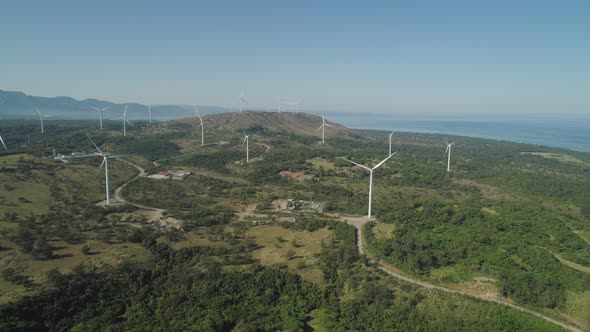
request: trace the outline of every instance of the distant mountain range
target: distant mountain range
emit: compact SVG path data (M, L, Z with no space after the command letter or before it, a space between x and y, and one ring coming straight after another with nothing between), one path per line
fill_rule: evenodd
M135 103L123 104L119 104L107 101L95 99L78 100L70 97L61 96L55 97L47 97L31 96L21 92L0 90L0 119L19 119L37 117L34 107L38 107L46 119L75 119L80 120L97 118L97 113L93 107L102 108L109 106L107 110L104 114L104 119L117 119L122 116L125 106L128 105L128 118L137 120L140 119L147 119L149 116L147 105ZM152 105L152 116L154 120L169 120L177 118L188 117L194 115L194 106L190 105ZM199 106L199 111L208 114L228 112L229 110L225 108L212 106Z

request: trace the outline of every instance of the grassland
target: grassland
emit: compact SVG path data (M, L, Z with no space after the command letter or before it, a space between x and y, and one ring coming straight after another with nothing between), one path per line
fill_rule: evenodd
M325 228L313 232L289 230L279 226L267 225L269 226L260 226L251 228L246 234L249 237L254 239L259 248L253 251L252 255L254 259L259 260L262 265L286 265L289 271L301 275L303 279L320 285L323 281L322 273L317 267L317 255L322 251L322 242L327 243L333 237L332 232Z

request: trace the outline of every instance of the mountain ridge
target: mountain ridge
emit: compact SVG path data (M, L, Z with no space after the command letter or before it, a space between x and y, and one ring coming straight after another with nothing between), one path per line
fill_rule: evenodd
M7 118L18 119L36 117L34 107L38 107L46 118L63 118L80 120L91 119L95 119L97 114L93 107L102 108L109 106L104 118L108 118L111 114L114 117L120 117L127 105L128 109L128 115L130 119L149 119L148 106L140 103L117 103L94 98L88 98L80 100L67 96L46 97L29 95L20 91L9 91L0 89L0 118ZM185 117L194 112L194 106L188 105L165 104L161 105L152 105L152 114L155 119L162 118L168 119ZM229 110L221 107L211 106L199 106L199 109L208 113L221 113Z

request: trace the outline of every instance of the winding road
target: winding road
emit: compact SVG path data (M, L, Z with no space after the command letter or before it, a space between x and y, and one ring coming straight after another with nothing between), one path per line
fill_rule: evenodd
M394 269L371 257L366 252L364 242L364 238L362 234L363 226L369 221L367 217L341 215L340 218L345 220L349 224L354 225L357 229L357 242L359 253L362 255L366 255L370 262L377 264L380 270L393 277L424 288L438 290L446 293L457 294L467 297L499 304L519 311L545 320L561 327L568 331L577 332L583 332L582 330L574 326L555 319L535 311L501 300L473 294L462 291L435 285L400 273L394 270Z
M499 304L519 311L545 320L562 328L568 331L575 332L583 332L580 328L555 319L535 311L502 300L469 293L463 291L435 285L401 273L389 266L371 257L367 252L364 245L363 226L370 220L365 216L337 215L349 224L353 225L357 230L357 240L358 250L361 255L365 255L373 263L377 265L380 270L390 276L404 281L427 289L436 290L451 294L456 294L467 297L480 300ZM139 208L153 212L152 219L158 220L161 226L180 228L181 221L170 217L164 217L163 214L166 210L128 202L121 194L124 187L138 178L148 176L143 168L127 160L121 160L138 169L139 174L115 190L113 200L117 203L124 203L135 206ZM265 148L264 154L270 150L270 145L263 144Z
M141 177L147 177L147 173L144 169L128 160L120 159L120 161L124 162L136 168L140 173L125 183L115 189L111 203L118 204L127 204L147 211L146 215L149 220L157 222L162 227L174 228L181 229L181 221L171 217L164 216L165 211L167 210L134 203L127 200L122 196L122 192L123 188L133 181ZM103 201L98 204L104 206L107 202Z

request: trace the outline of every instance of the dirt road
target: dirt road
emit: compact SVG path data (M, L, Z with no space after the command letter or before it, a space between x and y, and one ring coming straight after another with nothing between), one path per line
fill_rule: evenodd
M395 278L429 289L439 290L440 291L453 294L457 294L468 297L494 303L500 304L537 317L559 326L569 331L576 332L583 332L582 330L574 326L557 320L532 310L504 301L492 298L477 295L428 283L407 275L401 273L392 267L377 260L375 260L366 253L362 234L363 226L369 221L368 217L340 215L340 218L345 220L349 224L354 225L357 229L357 242L360 255L366 255L370 261L378 265L380 270Z

